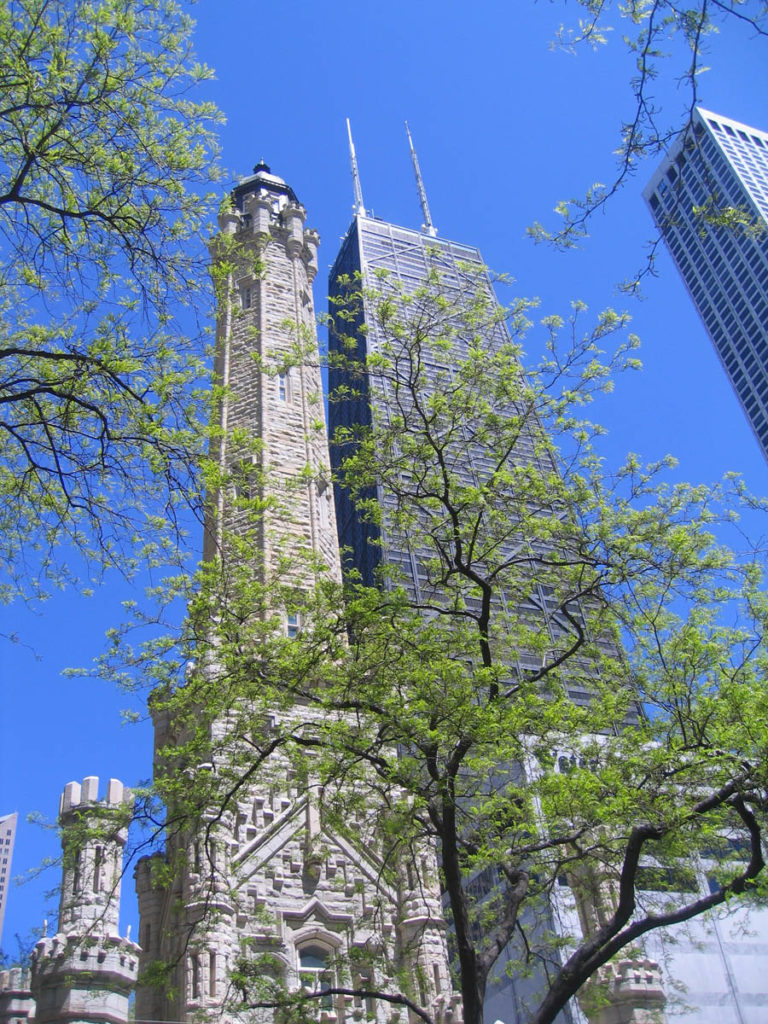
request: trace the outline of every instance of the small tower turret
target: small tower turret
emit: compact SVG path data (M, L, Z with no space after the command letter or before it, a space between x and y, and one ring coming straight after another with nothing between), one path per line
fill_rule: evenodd
M62 834L63 868L58 934L38 941L33 957L31 988L36 1004L35 1024L125 1024L128 1018L128 1000L137 978L139 947L127 938L121 938L118 931L123 850L126 842L132 795L117 779L109 779L105 799L98 799L99 778L91 775L79 783L70 781L64 789L60 804L60 823Z
M24 1024L34 1016L34 1004L30 988L30 973L28 968L16 967L0 972L0 1024Z
M105 801L98 800L99 777L92 776L84 779L82 783L70 782L65 786L60 803L60 825L62 833L63 873L59 917L59 931L66 934L73 932L85 934L117 935L121 885L123 851L127 837L125 812L132 803L132 795L117 779L109 779Z

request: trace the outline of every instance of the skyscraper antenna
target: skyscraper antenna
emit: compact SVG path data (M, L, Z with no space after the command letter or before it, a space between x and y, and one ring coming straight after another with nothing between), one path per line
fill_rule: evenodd
M407 120L405 123L416 181L419 198L424 220L423 228L430 237L435 237L438 233L432 221L425 190L421 174L417 155L413 143Z
M353 179L354 195L355 202L353 207L355 214L364 216L366 212L364 205L355 149L353 141L349 117L346 120L348 134L352 175Z

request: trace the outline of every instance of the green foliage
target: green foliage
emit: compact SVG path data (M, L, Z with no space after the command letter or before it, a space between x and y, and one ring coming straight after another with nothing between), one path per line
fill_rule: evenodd
M695 217L700 223L699 233L705 238L709 228L723 228L729 231L742 233L755 238L765 232L765 225L747 208L730 206L716 201L714 197L710 197L707 201L699 206L694 206L692 211Z
M588 234L590 219L631 179L643 158L661 154L690 127L692 112L698 101L698 78L705 72L708 41L714 35L741 25L749 28L756 45L764 44L768 31L768 5L762 0L733 0L727 3L712 3L702 0L681 4L673 0L577 0L576 7L585 14L574 23L561 25L554 44L576 54L582 47L624 46L628 60L631 93L616 150L616 169L607 184L593 184L584 195L559 202L554 209L561 219L561 226L550 229L537 222L528 231L536 241L546 241L564 249L578 246ZM661 109L655 97L659 80L666 78L683 96L681 107L673 112ZM712 196L706 205L716 202L718 223L728 226L733 219L741 227L745 221L738 211L725 209ZM626 290L636 290L639 281L628 282Z
M62 543L74 549L90 574L113 564L128 572L155 557L174 557L178 509L197 501L195 464L201 451L199 421L205 422L201 329L192 315L180 324L178 311L207 306L203 253L198 238L211 201L201 191L215 175L215 107L193 97L209 72L195 61L190 42L192 23L175 0L155 0L137 5L127 0L79 0L66 4L20 0L0 8L0 240L0 508L4 571L0 584L1 599L45 596L47 586L68 583L72 572L56 552Z
M264 515L290 514L290 498L264 473L253 498L236 498L244 513L221 550L189 585L190 609L182 634L126 647L130 633L115 632L114 656L129 676L145 668L156 685L151 710L162 726L157 787L179 848L195 833L213 842L250 786L278 785L287 771L318 800L325 828L376 855L382 885L403 891L405 868L420 864L420 851L436 848L455 939L456 967L467 1022L480 1020L482 998L492 967L512 940L514 971L535 974L538 963L548 964L548 987L528 1019L547 1023L615 954L639 944L647 930L684 921L735 898L764 898L763 834L768 786L768 705L762 551L739 557L719 540L747 499L736 481L711 488L674 483L672 459L645 466L634 454L609 475L596 447L600 431L584 413L617 371L637 365L626 317L611 310L592 318L579 302L566 317L548 316L533 324L535 304L519 301L501 310L483 273L466 269L448 283L436 269L423 286L407 294L385 278L372 294L352 278L333 325L342 335L366 313L368 358L359 337L341 336L332 369L346 371L345 383L330 401L356 401L367 393L386 393L391 415L336 435L343 457L336 482L355 501L375 548L383 534L418 564L418 589L409 573L381 560L375 587L348 574L343 590L277 536L269 536L271 560L263 558ZM259 969L246 958L236 974L246 1005L278 1004L302 1018L303 998L250 986ZM526 331L541 331L547 341L543 363L527 376L521 369L521 340ZM690 863L713 864L720 889L691 892ZM581 927L581 939L554 934L549 910L553 901ZM409 996L409 982L388 969L387 997ZM304 627L295 638L285 635L284 614L298 614ZM179 668L193 658L196 665L182 681Z
M13 945L16 952L12 954L0 949L0 969L7 970L16 967L29 968L34 948L41 936L42 928L32 930L24 935L16 933L13 938Z

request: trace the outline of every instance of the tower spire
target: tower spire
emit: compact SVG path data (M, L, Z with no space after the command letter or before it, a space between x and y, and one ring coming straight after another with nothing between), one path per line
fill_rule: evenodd
M425 190L421 174L417 155L414 146L407 119L405 123L409 143L411 158L414 170L419 198L424 220L424 229L430 237L435 237L438 233L432 221Z
M355 149L353 141L349 117L346 121L348 135L350 154L351 168L353 180L354 194L354 211L356 215L365 215L366 211L364 205Z

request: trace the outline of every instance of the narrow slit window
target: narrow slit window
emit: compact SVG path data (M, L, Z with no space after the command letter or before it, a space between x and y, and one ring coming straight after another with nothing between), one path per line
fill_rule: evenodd
M97 846L95 851L94 866L93 888L93 892L96 893L100 892L102 888L102 870L104 858L104 854L103 847Z
M192 998L197 1000L200 996L200 970L199 959L197 955L192 956Z
M437 963L433 963L433 978L434 982L435 992L438 996L442 990L442 986L439 967Z

